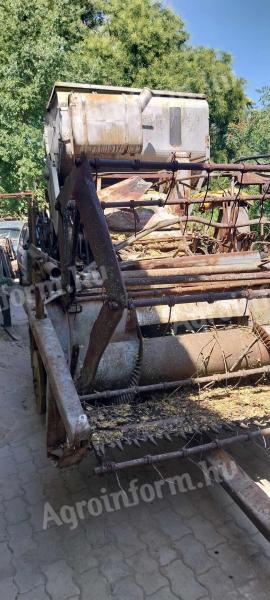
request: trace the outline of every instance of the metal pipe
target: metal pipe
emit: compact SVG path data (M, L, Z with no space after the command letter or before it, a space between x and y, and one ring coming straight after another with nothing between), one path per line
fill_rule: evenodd
M197 283L197 285L187 284L183 287L177 286L170 288L157 288L153 285L147 287L147 289L143 288L137 289L128 288L128 299L148 297L161 297L165 295L171 296L178 295L180 296L187 293L205 292L212 291L225 291L226 289L249 288L253 288L264 285L270 285L270 278L267 280L263 279L238 281L231 281L202 283ZM96 293L94 294L80 294L75 297L75 302L79 303L86 302L105 302L108 298L107 294Z
M268 270L267 272L241 273L229 273L212 275L186 276L182 276L182 280L179 282L184 285L175 285L176 289L179 287L186 287L189 289L195 285L199 286L202 284L216 285L214 284L224 283L225 286L230 284L232 282L239 283L240 285L244 285L245 281L256 285L258 281L267 284L270 279L270 273ZM129 284L126 282L127 287L132 288L136 279L131 279ZM148 285L154 288L157 284L153 285L152 278L148 279ZM165 284L161 276L162 281L161 286L161 290L164 294L164 290ZM133 292L131 289L131 295Z
M129 208L158 206L162 207L170 205L186 205L210 203L213 204L219 204L231 202L235 202L238 204L241 202L262 201L261 200L265 201L270 199L270 195L257 194L259 195L248 195L244 197L239 196L239 197L234 196L220 197L208 196L205 198L187 198L185 197L177 199L168 200L156 199L152 200L148 199L138 200L129 200L107 201L101 201L101 206L103 209L110 208Z
M246 156L242 156L238 158L233 162L235 163L244 162L246 161L262 159L266 158L270 158L270 154L259 154L261 155L256 154L258 155Z
M131 288L152 285L164 285L181 283L184 284L206 282L224 282L225 288L228 281L237 281L241 286L241 281L250 279L257 285L256 280L260 280L261 284L266 284L270 277L270 272L261 274L259 273L251 273L249 278L249 274L241 273L240 274L228 273L224 275L218 274L214 276L200 275L196 277L177 275L160 275L142 278L127 278L125 281L126 287Z
M168 293L171 295L174 290L183 289L183 286L187 288L187 291L196 284L202 288L209 284L210 287L221 282L228 288L231 282L235 282L235 284L243 285L247 284L254 285L268 285L268 280L270 283L270 272L258 271L253 272L247 272L219 273L212 275L182 275L169 277L172 284L177 283L183 284L167 288L168 282L168 277L163 277L163 273L156 277L154 273L151 277L143 278L134 277L125 279L125 284L130 296L141 294L134 291L134 287L138 287L142 288L147 287L146 291L153 294L160 293L164 294ZM77 298L91 298L94 296L101 296L100 299L104 300L108 297L102 291L102 286L95 285L95 287L84 288L83 292L78 294ZM161 286L159 290L154 290L158 285ZM161 282L157 284L157 278ZM176 279L178 281L171 281Z
M4 199L13 198L18 198L31 197L33 196L33 192L29 191L25 191L27 192L22 192L4 193L0 193L0 197L1 199L6 198Z
M243 370L214 374L208 376L192 377L174 381L163 382L154 384L144 385L127 388L97 392L80 396L80 400L83 402L89 402L103 400L110 400L129 393L137 395L146 393L165 392L169 390L176 389L183 387L191 387L197 385L203 385L214 382L214 383L218 383L235 379L244 379L256 375L270 374L270 365L266 365L261 367Z
M270 277L268 274L263 278L252 278L244 275L244 278L231 276L228 282L221 274L216 280L213 276L212 280L200 278L200 281L189 282L181 282L183 285L176 285L172 287L159 286L156 284L152 284L145 286L137 286L131 285L127 287L128 295L129 299L136 298L140 298L145 297L171 295L175 294L194 293L199 290L201 292L213 289L231 289L241 287L270 286ZM107 295L101 292L102 288L94 288L84 293L78 293L75 299L76 302L89 302L87 301L104 302L108 299Z
M119 471L128 468L164 462L173 459L187 458L195 455L202 454L240 442L251 441L259 437L265 437L270 435L270 428L260 429L222 439L215 440L207 443L171 452L153 455L147 455L143 457L126 461L106 463L100 466L94 468L94 474L102 474Z
M120 160L94 158L90 160L90 164L94 171L101 171L114 172L123 169L130 171L147 171L151 170L155 171L164 170L174 172L183 170L187 171L187 163L175 161L171 162L161 161L155 161L127 160L120 159ZM200 162L188 162L188 171L204 171L208 173L215 171L225 172L229 171L245 173L250 172L270 172L270 164L258 165L250 165L238 163L226 163Z
M126 306L130 309L142 307L167 305L172 306L175 304L204 302L213 302L221 300L231 300L243 298L247 300L263 298L270 298L270 289L265 290L241 290L233 292L225 292L194 294L179 296L165 296L161 298L157 298L141 299L137 300L129 299Z
M135 290L128 286L128 295L130 299L148 297L160 297L166 295L172 296L175 295L180 295L188 293L194 293L198 291L205 292L212 290L216 290L235 289L244 287L245 288L253 288L257 286L268 285L270 286L270 278L268 275L268 279L265 279L225 281L221 278L220 282L199 282L195 285L187 284L184 286L177 286L170 288L157 288L153 285L147 286L147 289ZM97 293L93 294L79 294L74 301L78 303L91 301L98 302L104 302L109 298L104 294L100 294Z
M198 254L191 256L187 256L163 258L158 258L142 259L126 261L121 262L120 265L121 270L141 269L164 268L190 267L195 266L226 265L230 265L230 267L234 268L234 263L244 263L252 261L259 261L266 257L257 251L240 251L242 252L223 253L202 255Z
M159 270L157 269L152 269L128 271L123 271L122 273L125 282L132 279L147 277L150 284L153 277L178 276L199 276L221 274L244 273L253 273L268 272L267 268L259 270L260 263L254 261L244 265L239 264L231 265L224 265L216 266L214 265L198 267L192 267L164 269Z
M29 255L31 259L38 261L48 262L49 261L53 262L57 265L58 264L56 260L55 262L49 255L38 248L33 244L31 243L29 246L28 251L28 255Z
M61 271L59 267L54 263L50 261L49 261L42 263L42 268L45 272L46 274L55 279L60 278L61 276Z
M142 275L137 271L124 272L124 280L127 287L154 284L189 283L204 281L220 281L237 279L238 275L244 274L246 276L238 278L248 279L250 274L257 275L259 280L260 278L264 279L264 274L269 275L269 271L261 271L255 266L248 266L242 267L237 265L238 268L233 269L233 273L229 272L227 267L209 267L193 269L188 272L188 269L171 269L172 273L170 273L166 268L161 271L155 270L146 272L142 271ZM223 274L223 278L219 276Z
M171 296L175 294L180 295L188 293L205 292L216 290L217 291L224 291L228 289L248 288L252 288L266 284L270 286L270 278L267 280L263 279L253 280L236 281L212 282L207 283L187 284L183 287L177 286L171 289L167 288L151 289L147 289L132 291L131 289L129 294L130 298L141 297L150 297L151 295L157 297L166 294Z

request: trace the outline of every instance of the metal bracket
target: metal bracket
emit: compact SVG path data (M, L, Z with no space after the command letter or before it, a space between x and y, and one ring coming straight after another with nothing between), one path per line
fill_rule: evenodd
M212 467L216 468L222 480L221 484L228 493L268 541L270 541L270 498L248 475L233 459L228 453L223 450L219 449L206 454L206 462ZM233 464L233 470L230 468Z

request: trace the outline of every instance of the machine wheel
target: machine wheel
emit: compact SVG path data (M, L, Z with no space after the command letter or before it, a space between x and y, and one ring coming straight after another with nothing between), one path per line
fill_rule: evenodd
M32 356L32 360L33 380L34 388L36 403L39 414L44 414L46 411L46 372L40 355L38 350L34 349Z

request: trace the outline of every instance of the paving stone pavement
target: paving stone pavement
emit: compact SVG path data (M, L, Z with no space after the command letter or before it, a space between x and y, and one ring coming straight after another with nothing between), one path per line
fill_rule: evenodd
M14 314L14 334L19 338L15 342L1 328L0 335L0 400L1 410L0 433L0 600L263 600L269 600L270 552L269 545L219 486L197 489L198 472L193 464L182 462L155 470L151 467L121 474L118 479L113 475L101 478L93 477L91 471L93 464L91 456L70 470L60 471L46 458L44 418L37 415L35 410L31 377L26 320L22 309L18 308ZM181 494L173 494L173 485L163 484L155 498L127 508L122 507L130 480L137 479L137 487L167 478L172 482L173 475L188 472L195 489ZM239 453L242 464L248 465L250 472L257 470L265 486L270 479L269 459L258 446L247 447ZM59 516L61 507L81 504L81 517L77 523L71 522L69 508L64 509L66 523L57 524L52 520L47 529L43 529L44 503L49 503ZM90 498L100 498L113 492L118 493L119 510L104 511L98 516L93 516L83 509Z

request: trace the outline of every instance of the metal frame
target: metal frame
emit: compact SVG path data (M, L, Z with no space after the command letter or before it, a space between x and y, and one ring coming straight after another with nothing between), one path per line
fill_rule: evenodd
M227 492L243 511L246 515L268 541L270 541L270 501L268 496L227 453L221 449L217 449L206 454L206 461L210 467L214 468L220 475L221 479L221 484ZM233 461L234 471L232 475L230 467Z
M28 314L29 324L46 370L52 396L57 406L58 413L64 426L69 444L75 448L79 446L84 441L89 441L91 430L86 416L82 409L81 403L75 386L70 373L62 347L50 319L44 315L36 317L28 305Z
M222 439L218 439L202 444L198 444L190 447L186 447L175 451L162 454L150 454L136 459L121 461L123 462L108 462L96 467L93 471L97 474L103 474L113 472L115 472L129 468L153 464L159 464L176 459L184 459L195 456L207 454L213 450L215 450L230 446L237 443L241 443L253 440L262 437L262 438L270 435L270 428L260 429Z

